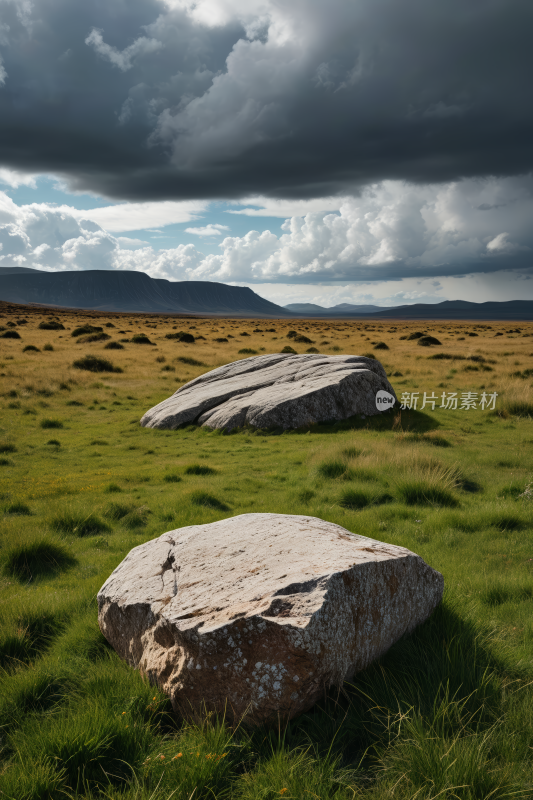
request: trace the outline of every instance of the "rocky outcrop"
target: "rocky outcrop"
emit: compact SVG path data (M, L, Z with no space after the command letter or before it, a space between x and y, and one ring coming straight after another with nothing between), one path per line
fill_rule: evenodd
M120 656L168 694L177 714L195 718L205 710L224 712L232 722L245 717L248 723L290 718L312 706L328 686L340 684L387 651L393 643L425 620L441 600L444 578L410 550L352 534L340 526L312 517L271 514L247 514L208 524L181 528L134 548L110 576L98 594L100 630Z
M195 422L206 427L230 429L247 425L259 428L297 428L324 421L341 420L357 414L368 416L380 413L376 404L377 391L385 391L396 397L380 362L368 357L350 355L328 356L317 354L294 355L274 354L251 357L225 365L198 377L177 390L171 397L146 412L140 422L145 427L174 429L181 425Z

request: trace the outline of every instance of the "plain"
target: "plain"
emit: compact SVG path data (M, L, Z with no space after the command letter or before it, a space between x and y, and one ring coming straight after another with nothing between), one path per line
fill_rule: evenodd
M533 504L533 325L513 323L207 319L47 310L5 304L0 309L0 456L2 531L0 539L0 797L27 800L70 797L148 800L219 798L465 798L533 797L533 540L531 531ZM445 575L445 599L432 618L339 692L332 690L314 710L276 729L232 730L214 718L195 728L173 719L165 697L117 658L98 631L95 596L102 583L133 546L175 528L253 511L302 514L329 519L357 533L408 547ZM286 346L298 352L353 353L379 357L397 394L420 392L418 408L292 432L244 430L228 435L191 426L175 431L141 429L141 414L188 380L216 366L262 352L279 352ZM440 408L442 394L458 393L458 409ZM482 393L497 394L495 410L479 408ZM460 408L464 392L477 394L476 408ZM421 406L424 392L439 397L434 409ZM423 334L441 342L419 346Z

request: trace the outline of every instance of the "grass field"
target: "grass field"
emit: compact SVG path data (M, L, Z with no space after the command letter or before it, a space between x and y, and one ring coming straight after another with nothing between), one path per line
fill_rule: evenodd
M316 798L419 798L533 798L533 324L188 319L157 316L56 312L5 305L0 306L0 460L2 529L0 543L0 798L27 800L74 797L149 800ZM133 546L177 527L258 511L318 516L355 532L412 549L445 575L445 599L431 619L338 693L333 690L315 709L279 729L231 730L218 719L193 728L174 719L165 696L117 658L97 629L96 593L110 573ZM436 392L438 406L286 433L244 430L227 436L190 426L173 432L140 428L140 416L187 381L216 366L257 353L279 352L287 345L299 352L373 354L382 362L396 393ZM441 393L497 393L496 409L447 410L439 408ZM115 371L94 372L72 366L76 360L95 367L95 359L107 359ZM422 347L407 336L417 331L437 338L442 344ZM194 344L165 336L192 333ZM103 330L71 335L87 324Z

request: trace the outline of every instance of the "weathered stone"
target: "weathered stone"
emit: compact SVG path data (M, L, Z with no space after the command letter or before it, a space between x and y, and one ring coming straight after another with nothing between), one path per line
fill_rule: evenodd
M426 619L441 600L444 578L410 550L352 534L340 526L312 517L271 514L247 514L208 524L181 528L134 548L110 576L98 594L99 622L102 632L119 655L167 693L177 714L196 717L205 709L224 713L234 722L244 716L250 724L277 717L289 718L311 707L329 685L339 685L387 651L392 644Z
M297 428L323 421L341 420L357 414L368 416L379 414L375 399L378 391L384 390L396 397L380 362L367 357L350 355L328 356L317 354L274 354L251 357L225 365L200 376L178 389L172 396L146 412L140 422L145 427L174 429L180 425L196 422L206 427L231 429L248 425L260 428Z

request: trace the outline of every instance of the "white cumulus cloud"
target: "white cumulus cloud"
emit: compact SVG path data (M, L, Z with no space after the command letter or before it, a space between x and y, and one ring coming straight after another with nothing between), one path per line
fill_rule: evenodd
M201 236L218 236L222 235L222 232L230 230L230 227L220 224L214 224L210 223L206 226L200 227L190 227L185 229L185 232Z
M251 230L243 236L224 236L229 227L218 223L185 229L200 236L222 236L217 252L205 255L192 244L157 251L141 239L113 236L114 231L134 230L190 218L206 204L163 203L127 204L89 211L38 204L18 206L4 193L0 193L0 262L3 267L18 263L50 269L137 269L154 276L182 280L212 280L225 282L297 284L362 282L413 278L428 279L445 276L495 272L507 267L529 275L533 268L533 233L530 222L533 215L533 180L532 176L500 179L473 179L450 183L421 186L395 181L383 181L364 190L359 197L344 197L337 212L312 211L285 219L281 236L268 230Z

